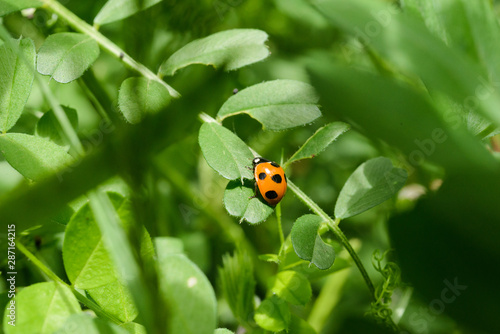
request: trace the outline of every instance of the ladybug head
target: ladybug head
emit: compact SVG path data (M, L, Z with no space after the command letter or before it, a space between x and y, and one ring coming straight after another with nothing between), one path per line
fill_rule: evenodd
M265 161L266 160L260 157L255 157L252 161L253 166L255 166Z

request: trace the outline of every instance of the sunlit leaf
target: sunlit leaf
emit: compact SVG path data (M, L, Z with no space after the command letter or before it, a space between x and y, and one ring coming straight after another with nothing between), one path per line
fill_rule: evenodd
M291 315L289 308L286 302L275 295L274 295L269 298L263 300L255 312L254 318L257 324L261 327L267 330L271 331L276 332L287 329L290 323Z
M216 33L207 37L193 41L182 48L175 53L160 66L160 73L164 75L172 75L178 70L192 64L198 64L211 65L217 68L221 68L227 71L236 69L264 59L269 55L269 51L264 43L267 40L268 36L265 32L254 29L235 29Z
M352 1L334 0L314 3L318 9L335 25L353 34L361 39L385 59L406 73L412 75L417 75L430 90L446 93L457 101L475 109L500 127L500 115L497 111L500 107L500 94L484 80L485 71L481 70L480 66L456 50L447 46L442 40L432 34L422 22L413 17L402 14L386 3L381 1L354 0ZM372 22L376 25L378 33L374 34L369 29ZM487 32L489 41L500 32L491 34L491 30ZM491 23L496 24L489 13L486 25ZM472 16L484 18L475 12ZM477 33L485 33L482 29L478 29ZM495 47L487 47L484 51ZM376 13L376 20L373 13Z
M34 283L18 292L13 300L15 303L15 326L6 324L10 310L6 307L3 327L6 334L23 334L28 333L51 334L63 325L66 319L71 315L81 312L79 304L77 300L69 288L61 284L54 282Z
M86 204L75 213L67 227L63 247L63 257L65 269L69 279L76 288L87 290L94 300L107 312L126 322L134 320L137 315L137 310L132 299L130 292L118 272L105 245L98 225L89 204ZM129 230L132 223L132 210L130 201L115 193L109 193L110 199L125 229ZM153 251L153 247L148 234L144 229L141 239L141 255L146 260Z
M156 81L141 77L127 78L121 85L118 98L119 107L125 118L129 122L133 124L139 123L147 114L153 114L158 112L167 107L170 102L171 97L166 87Z
M0 151L8 162L13 167L21 174L25 177L34 181L39 180L56 171L70 164L74 160L62 147L57 145L52 142L42 138L25 134L17 133L7 133L0 136Z
M280 263L279 256L276 254L262 254L258 256L259 260L266 261L266 262L270 262L278 264Z
M233 180L238 179L253 179L252 170L247 168L251 166L252 160L254 157L246 144L232 132L224 127L214 122L207 122L201 126L199 134L199 143L203 154L208 164L221 175L227 179Z
M183 333L188 334L213 333L216 327L216 300L214 291L209 281L200 269L183 254L168 254L168 250L165 250L167 254L158 259L159 291L168 306L169 317L167 323L168 328L167 333ZM162 244L156 243L156 249L158 254L163 253Z
M333 247L325 243L321 238L318 231L323 221L322 218L316 215L308 214L297 219L294 224L291 233L291 239L294 250L299 257L313 263L320 269L325 270L331 267L335 260L335 253Z
M12 128L20 117L31 91L34 78L35 59L35 46L32 40L29 39L15 40L0 45L0 132L5 132Z
M318 101L318 97L313 87L307 83L291 80L275 80L254 85L240 91L236 94L230 97L222 106L217 115L217 119L221 121L230 116L246 113L261 123L264 129L273 130L282 130L310 123L322 115L317 105Z
M89 289L87 291L94 301L98 303L106 312L115 316L123 322L128 322L133 320L137 317L138 313L131 295L124 282L123 282L118 279L117 279L101 286Z
M402 187L406 183L407 173L404 169L394 167L390 159L382 157L378 157L365 162L356 169L346 182L339 195L335 208L335 218L344 219L359 214L381 203L394 196Z
M279 272L276 276L275 281L271 291L284 300L292 304L299 305L305 305L310 299L312 295L311 285L307 279L304 275L295 271L288 270Z
M217 328L214 332L214 334L233 334L235 333L225 328Z
M117 325L113 323L107 322L103 319L92 317L91 315L84 313L75 314L68 317L60 329L52 334L127 334L129 333L126 329L122 328Z
M132 322L128 322L128 323L121 324L120 327L125 329L126 330L128 334L147 334L147 332L144 326L137 323Z
M94 24L101 25L124 19L150 7L162 1L163 0L145 0L141 1L133 0L108 0L106 4L102 8L97 15L94 20ZM140 3L141 7L138 7Z
M43 2L39 0L0 0L0 16L5 16L3 15L9 14L13 12L28 8L34 8L42 6Z
M90 289L99 287L111 283L117 279L116 273L108 253L104 246L101 234L87 202L80 210L76 212L67 226L65 236L63 247L63 258L66 272L69 279L76 288L83 289Z
M349 130L350 126L348 124L341 122L333 122L317 130L303 145L287 162L287 164L297 161L302 159L311 158L317 155L327 148L327 147L341 135Z
M78 33L59 33L50 35L46 40L38 52L37 69L39 73L52 76L50 77L60 83L67 83L79 78L89 68L99 55L100 50L96 41L92 38L86 35Z

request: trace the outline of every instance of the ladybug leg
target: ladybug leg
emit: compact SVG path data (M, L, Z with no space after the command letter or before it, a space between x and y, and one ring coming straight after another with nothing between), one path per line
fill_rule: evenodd
M256 198L257 196L257 184L255 181L254 186L254 195L248 198L251 199Z

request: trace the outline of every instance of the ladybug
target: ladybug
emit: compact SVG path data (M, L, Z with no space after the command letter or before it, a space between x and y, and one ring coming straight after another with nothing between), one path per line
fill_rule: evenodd
M281 201L287 190L287 183L286 176L282 167L274 162L261 157L257 157L252 160L253 167L253 171L256 182L256 186L259 190L264 200L271 205L275 205Z

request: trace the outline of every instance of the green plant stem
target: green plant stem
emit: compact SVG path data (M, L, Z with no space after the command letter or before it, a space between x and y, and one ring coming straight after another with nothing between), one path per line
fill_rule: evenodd
M286 255L286 251L285 253L283 253L285 242L285 239L282 227L281 216L281 203L278 203L275 210L276 214L277 221L279 233L280 241L280 247L278 256L280 257L283 255L282 254Z
M66 114L51 91L46 83L42 79L38 74L35 74L35 77L40 88L45 98L51 107L61 127L63 132L63 136L67 139L71 147L75 152L77 156L82 157L84 154L84 150L76 132L73 128Z
M99 188L88 193L90 207L103 237L103 242L110 254L113 262L118 270L120 276L124 278L125 282L131 293L135 303L145 322L146 328L152 328L153 321L151 305L151 298L146 284L142 279L139 266L138 266L124 230L120 226L120 219L114 207L106 193Z
M96 110L101 117L101 118L105 120L106 122L111 123L111 120L106 111L100 102L94 94L90 89L86 83L83 78L78 78L78 82L81 88L89 99L94 107L96 108Z
M288 188L294 192L312 211L325 220L328 226L335 236L339 239L350 255L358 268L371 294L373 300L376 300L375 289L373 283L370 278L364 266L347 238L343 233L338 226L339 219L334 220L325 213L320 207L292 182L288 179Z
M120 320L104 311L101 307L94 302L83 295L79 292L72 286L66 283L44 264L20 242L16 240L16 247L37 267L45 274L51 279L56 282L69 288L78 300L80 302L96 313L100 317L108 320L119 325L123 323Z
M61 17L68 22L69 25L76 30L92 38L106 51L118 59L120 59L126 66L142 75L143 77L157 82L164 86L172 97L177 98L181 95L173 88L166 83L145 66L128 55L114 43L90 25L81 19L72 12L55 0L41 0L44 4L45 7Z

